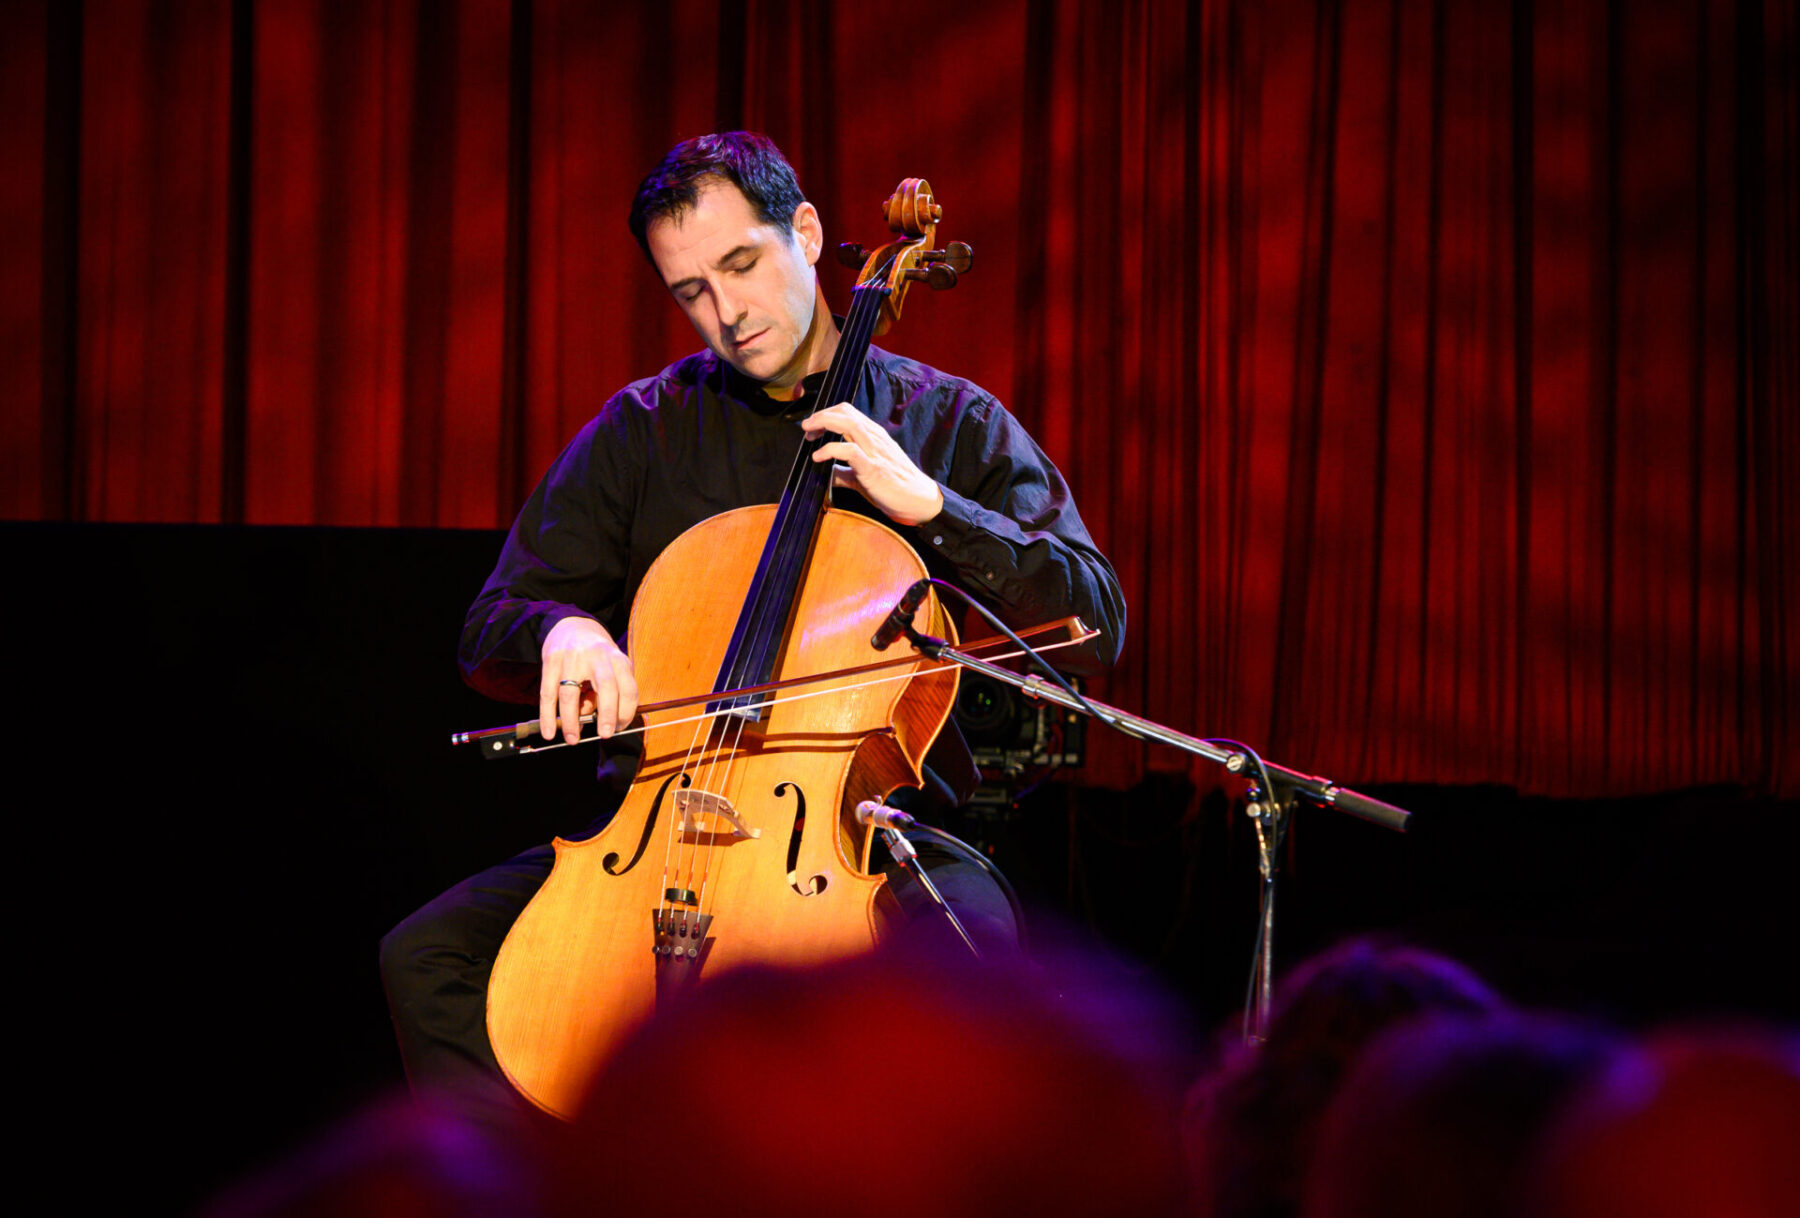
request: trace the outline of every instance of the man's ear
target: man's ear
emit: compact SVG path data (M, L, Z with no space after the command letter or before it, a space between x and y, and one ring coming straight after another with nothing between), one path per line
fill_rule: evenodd
M822 251L823 245L822 224L816 208L809 202L803 202L797 207L792 220L792 230L801 243L808 265L815 265Z

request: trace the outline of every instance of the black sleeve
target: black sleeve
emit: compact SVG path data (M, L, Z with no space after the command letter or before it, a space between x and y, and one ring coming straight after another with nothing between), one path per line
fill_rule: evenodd
M499 701L537 702L542 640L552 627L567 616L587 616L606 624L617 636L623 615L619 611L627 572L630 525L624 436L616 401L582 429L560 455L519 512L494 569L465 618L458 659L466 683Z
M919 526L922 544L956 570L958 581L1012 626L1032 625L1074 614L1101 633L1080 655L1066 651L1056 664L1077 669L1110 666L1122 650L1126 611L1117 575L1090 538L1061 474L1011 414L991 398L983 398L961 414L940 516Z

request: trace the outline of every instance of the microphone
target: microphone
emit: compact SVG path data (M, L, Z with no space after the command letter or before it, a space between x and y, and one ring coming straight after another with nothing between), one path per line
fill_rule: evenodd
M858 804L855 811L859 822L866 825L873 823L878 827L891 830L902 830L913 827L916 822L911 815L872 800L864 800Z
M930 583L929 579L921 579L909 586L893 609L871 638L871 646L877 650L885 650L910 626L912 617L929 591Z

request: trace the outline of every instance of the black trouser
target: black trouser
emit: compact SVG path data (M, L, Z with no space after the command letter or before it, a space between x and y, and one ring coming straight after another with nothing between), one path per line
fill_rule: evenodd
M486 991L495 956L514 921L548 876L554 861L553 847L545 843L461 882L402 921L381 940L381 972L407 1076L414 1089L482 1120L515 1120L522 1104L501 1073L486 1032ZM978 865L926 839L917 843L920 861L985 955L1017 951L1017 931L1009 903L995 881ZM907 919L906 939L929 939L947 950L966 951L914 877L890 866L888 873L891 889Z

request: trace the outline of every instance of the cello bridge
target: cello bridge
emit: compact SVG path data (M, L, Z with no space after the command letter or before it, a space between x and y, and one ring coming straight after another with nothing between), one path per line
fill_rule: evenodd
M762 829L747 826L726 796L695 790L683 790L675 794L675 806L679 816L679 830L684 833L719 832L719 821L727 822L733 836L743 838L760 838Z

